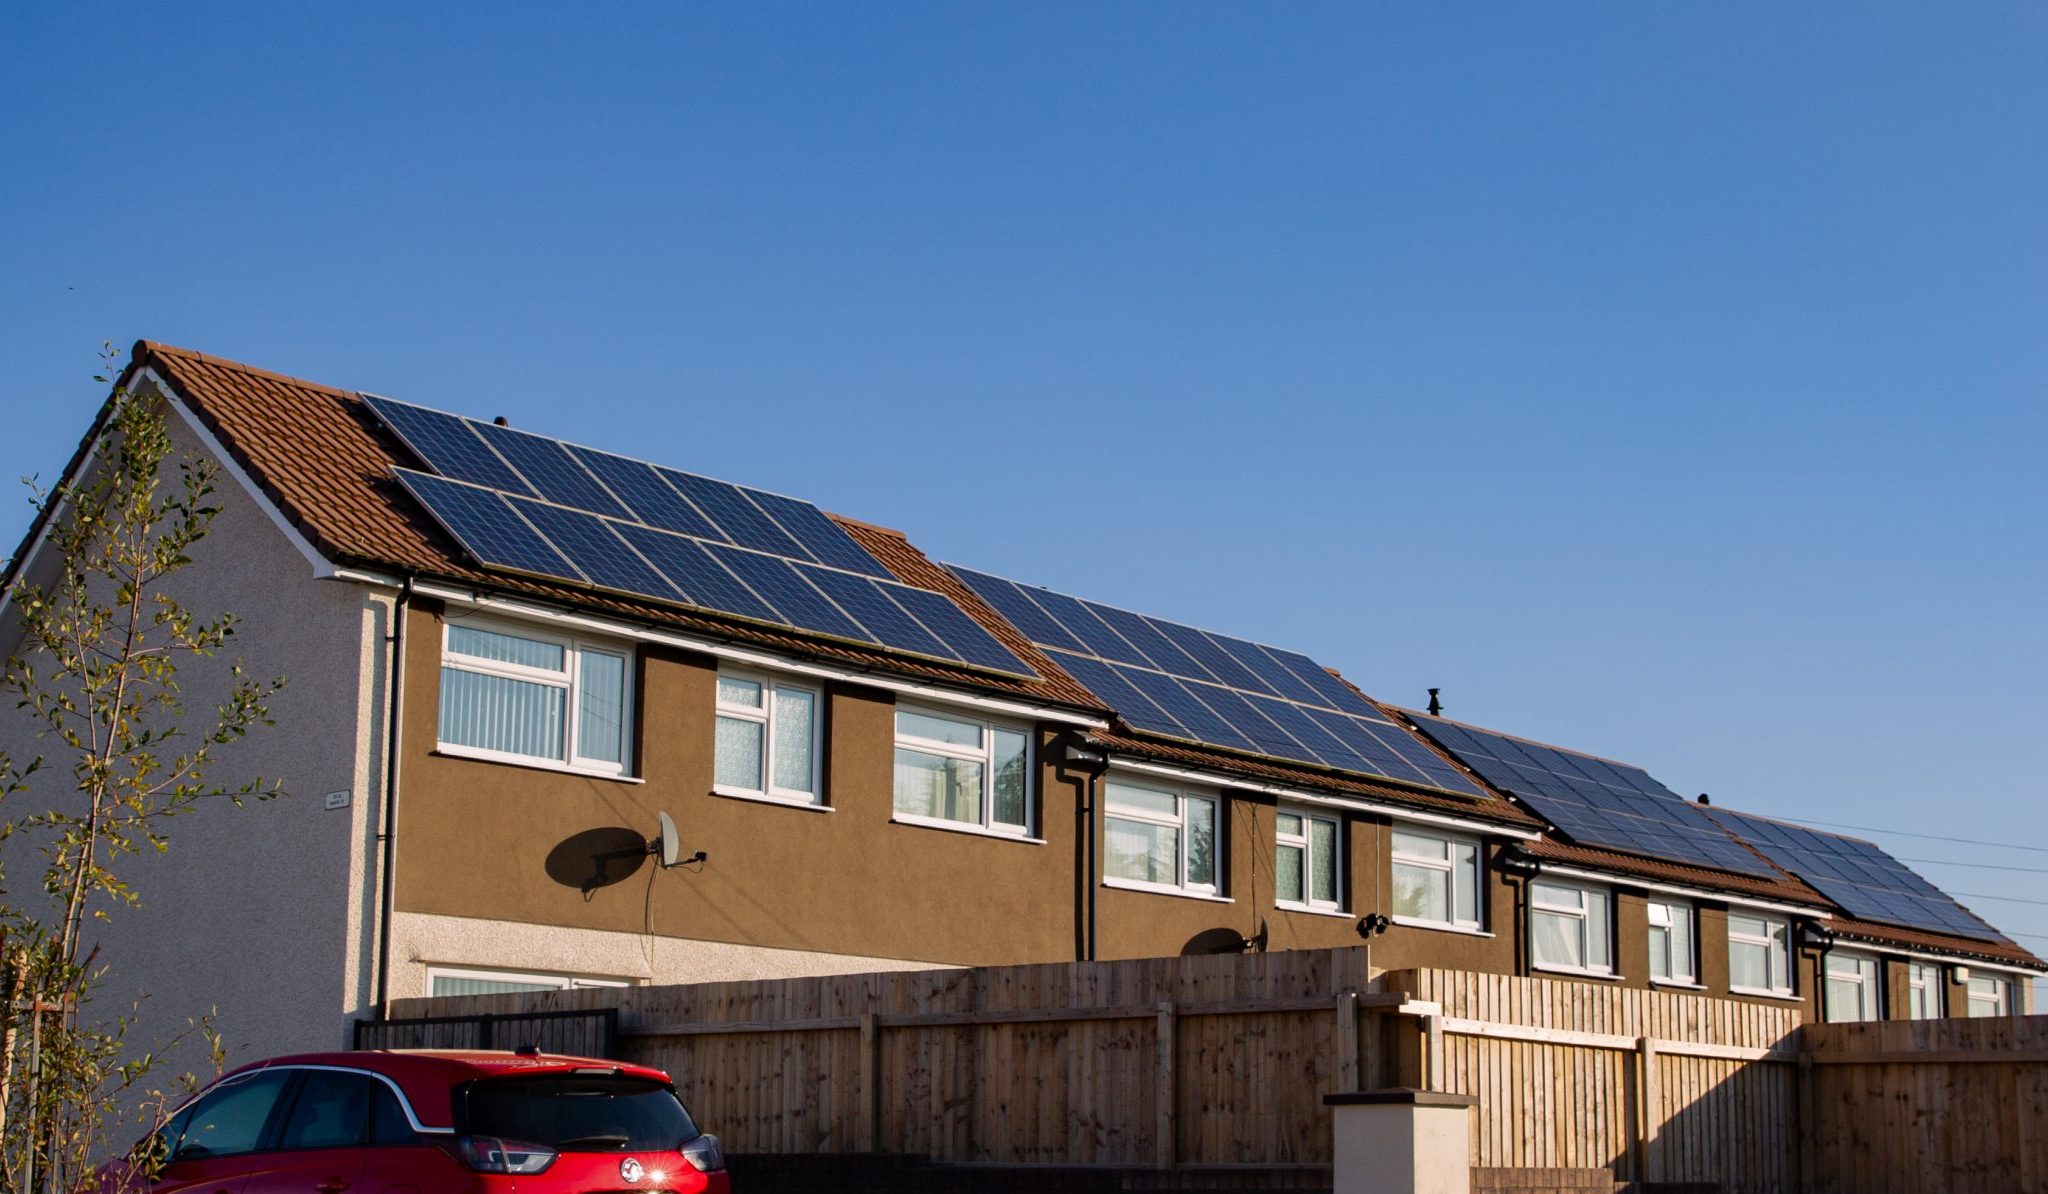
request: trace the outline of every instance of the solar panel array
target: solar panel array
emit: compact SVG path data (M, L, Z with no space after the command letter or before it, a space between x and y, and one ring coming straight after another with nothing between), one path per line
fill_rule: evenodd
M1493 785L1525 801L1554 826L1580 843L1728 871L1770 877L1774 873L1738 842L1641 769L1417 714L1413 720L1432 738Z
M1034 671L943 594L902 584L831 519L808 503L367 394L365 403L434 473L395 469L401 483L481 566L573 582L1016 675L1036 676Z
M1861 919L1924 929L1935 929L1977 939L2006 941L1997 931L1875 845L1861 840L1713 807L1707 814L1786 870L1792 872L1849 913Z
M950 570L1135 729L1230 750L1329 767L1474 796L1484 795L1470 779L1309 657L1096 603L953 565Z

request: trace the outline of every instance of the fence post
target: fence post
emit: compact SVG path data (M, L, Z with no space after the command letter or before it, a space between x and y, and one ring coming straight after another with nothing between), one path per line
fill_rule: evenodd
M1178 1098L1176 1056L1177 1052L1176 1009L1172 1002L1159 1003L1156 1021L1155 1071L1156 1109L1156 1165L1163 1170L1173 1168L1177 1160L1176 1110Z
M1337 1083L1339 1093L1359 1090L1358 997L1356 992L1344 992L1337 997L1335 1043L1338 1064Z
M1443 1017L1439 1014L1430 1014L1422 1017L1425 1039L1423 1065L1424 1074L1421 1089L1432 1091L1439 1090L1444 1077L1445 1058L1444 1049Z
M1641 1180L1647 1183L1658 1180L1657 1147L1661 1118L1661 1101L1659 1089L1658 1056L1655 1039L1644 1035L1637 1042L1640 1068L1637 1091L1638 1133L1641 1149L1641 1155L1638 1168Z
M1806 1051L1803 1031L1799 1036L1800 1051L1797 1064L1798 1165L1799 1187L1805 1194L1813 1194L1821 1187L1816 1169L1817 1153L1816 1075L1811 1053Z
M880 1058L880 1030L879 1017L870 1011L861 1016L859 1029L860 1037L860 1150L869 1153L880 1152L881 1121Z

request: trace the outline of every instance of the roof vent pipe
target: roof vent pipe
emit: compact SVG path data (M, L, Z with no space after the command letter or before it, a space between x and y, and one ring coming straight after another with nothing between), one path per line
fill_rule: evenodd
M1711 804L1709 794L1705 793L1700 793L1696 799L1696 803L1703 806L1707 806Z
M1442 703L1439 698L1440 688L1428 688L1429 700L1426 712L1433 716L1440 716L1443 708Z
M501 427L509 427L509 421L504 415L495 416L493 420L494 425Z

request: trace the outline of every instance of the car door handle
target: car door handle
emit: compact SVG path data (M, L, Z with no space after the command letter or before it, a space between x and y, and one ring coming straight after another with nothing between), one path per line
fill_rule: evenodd
M338 1177L332 1177L314 1186L314 1190L321 1194L341 1194L349 1188L349 1183L345 1180Z

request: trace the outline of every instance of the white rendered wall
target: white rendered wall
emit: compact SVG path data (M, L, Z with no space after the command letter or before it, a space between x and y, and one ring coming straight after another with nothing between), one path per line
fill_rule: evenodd
M109 972L94 1009L109 1019L140 1001L132 1048L152 1047L211 1010L233 1063L282 1052L343 1047L347 1014L363 1002L369 973L365 858L374 839L381 766L377 735L365 732L363 712L381 705L383 611L361 585L314 579L313 566L225 470L217 483L220 513L190 564L165 586L201 618L232 611L241 618L224 654L180 666L189 727L209 726L234 656L256 677L285 676L288 685L270 704L276 724L224 749L208 779L233 786L250 777L281 780L289 797L237 808L222 800L166 823L171 848L123 858L117 868L142 898L140 908L104 905L109 919L88 925L87 941ZM0 751L24 761L41 753L51 758L31 793L8 798L14 814L73 795L62 745L46 738L9 701L0 710ZM18 902L35 889L42 864L31 843L14 842L5 856L9 898ZM171 430L181 455L203 454L198 436L174 413ZM13 652L19 631L10 622L0 632L0 649ZM197 1050L170 1058L177 1069L204 1065ZM347 806L329 811L322 797L347 792Z
M438 967L568 975L659 985L801 977L881 971L947 968L928 962L876 958L514 922L399 912L394 921L393 999L426 996L429 968Z

